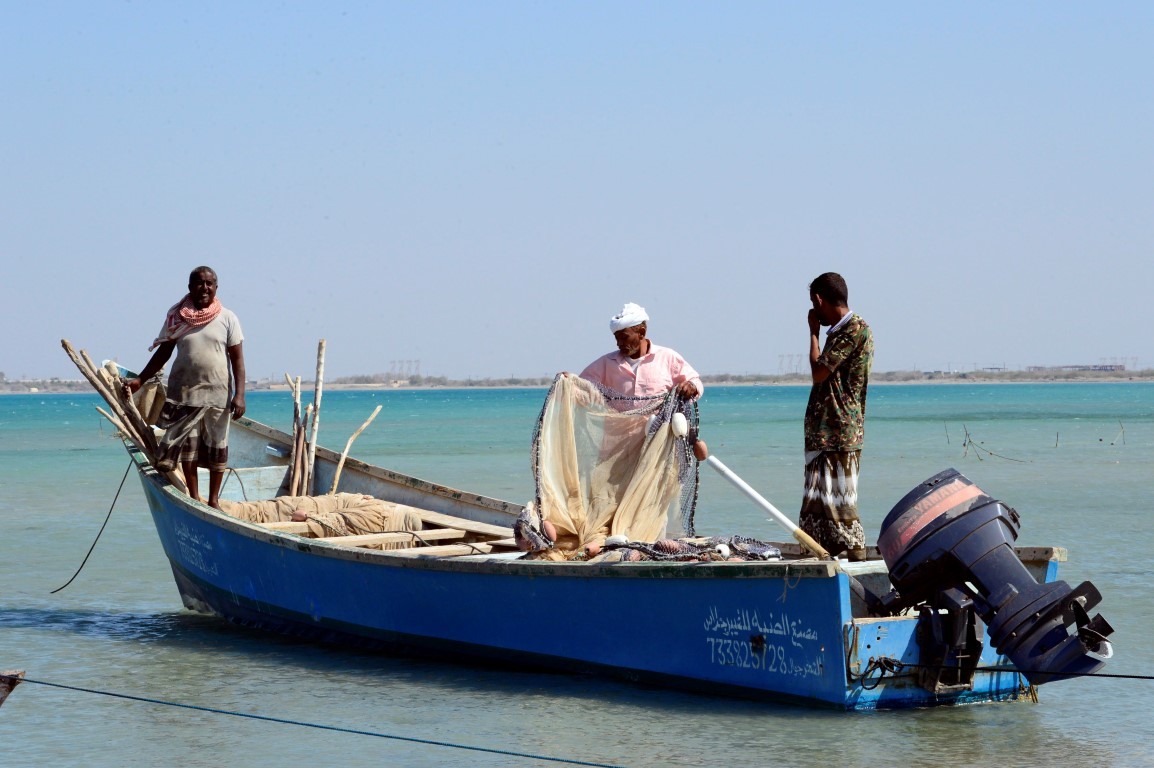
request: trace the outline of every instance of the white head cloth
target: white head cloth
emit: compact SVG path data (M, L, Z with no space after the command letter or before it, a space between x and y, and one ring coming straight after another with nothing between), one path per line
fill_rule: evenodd
M611 332L615 333L621 330L639 325L647 322L649 318L644 308L634 303L626 303L620 312L610 320L610 326Z

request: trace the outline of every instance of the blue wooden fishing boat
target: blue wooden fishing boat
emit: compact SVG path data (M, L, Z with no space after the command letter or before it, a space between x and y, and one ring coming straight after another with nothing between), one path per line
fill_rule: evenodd
M188 497L178 475L156 471L148 457L157 445L148 422L90 362L63 346L111 407L139 476L184 606L243 625L333 643L504 665L595 673L703 692L851 710L919 707L1034 698L1040 684L1094 672L1111 655L1107 620L1090 612L1102 597L1088 581L1073 589L1056 578L1066 550L1056 547L1014 547L1019 515L950 469L913 488L890 512L866 562L815 557L797 544L778 543L779 559L614 562L533 560L518 548L514 530L524 506L448 487L368 464L311 444L309 487L334 490L397 514L383 531L352 533L307 517L246 518L237 512L263 503L308 506L318 498L293 496L302 454L301 429L287 433L245 418L234 421L230 435L230 468L220 497L228 514Z
M985 624L964 608L941 604L892 615L876 615L871 597L891 590L889 567L881 558L855 563L806 557L799 548L783 543L784 559L771 562L627 562L602 564L530 561L514 547L512 525L522 506L442 486L354 460L344 463L341 491L368 495L414 510L425 525L414 534L311 537L305 523L288 521L260 524L238 519L191 499L155 470L132 440L125 440L137 466L155 525L185 606L249 626L335 643L522 666L600 673L705 692L810 704L848 710L913 707L1035 697L1030 678L994 647ZM283 492L292 444L290 435L244 418L235 422L229 439L232 465L222 497L235 500L272 498ZM1016 558L1041 586L1055 585L1061 548L1017 548ZM340 454L316 448L317 487L329 487L341 462ZM373 548L403 540L413 543L391 551Z

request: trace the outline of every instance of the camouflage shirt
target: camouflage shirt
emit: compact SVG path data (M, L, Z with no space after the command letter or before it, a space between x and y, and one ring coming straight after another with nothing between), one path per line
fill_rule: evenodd
M860 450L863 445L867 387L874 349L872 333L865 321L855 314L838 330L828 335L817 364L830 368L831 374L825 381L813 385L806 410L804 426L806 451L843 451Z

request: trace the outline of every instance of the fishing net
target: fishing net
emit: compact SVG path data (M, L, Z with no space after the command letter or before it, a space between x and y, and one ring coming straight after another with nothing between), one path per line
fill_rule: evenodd
M272 499L241 502L221 501L222 511L234 517L256 523L287 521L298 519L307 524L311 536L316 538L390 532L412 532L422 530L423 524L419 516L410 508L361 494L340 493L321 496L283 496ZM384 544L383 549L403 548L412 545L407 542Z
M569 374L558 374L549 391L533 435L532 466L535 482L535 499L515 530L525 550L548 550L547 557L566 560L590 545L602 545L607 537L623 536L632 541L655 541L666 536L668 528L691 537L697 496L698 467L692 451L698 428L697 404L672 393L647 397L627 396ZM670 424L675 412L685 415L689 435L676 436Z
M724 537L664 539L653 542L623 542L607 541L601 552L589 558L589 562L655 561L676 562L747 561L770 561L782 559L781 549L774 544L743 536L728 536Z

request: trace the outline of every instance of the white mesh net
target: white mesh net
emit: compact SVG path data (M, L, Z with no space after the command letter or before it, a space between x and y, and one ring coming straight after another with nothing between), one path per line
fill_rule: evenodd
M538 518L530 528L553 539L550 557L566 558L590 545L602 545L609 536L626 536L630 541L653 542L665 537L670 527L673 534L692 535L697 485L697 463L692 454L698 423L696 404L673 393L652 397L625 396L569 374L561 374L555 379L543 407L533 439L533 468L536 486L533 515ZM689 435L676 436L669 422L676 412L685 414ZM541 549L537 541L529 549ZM522 531L532 538L534 530Z

